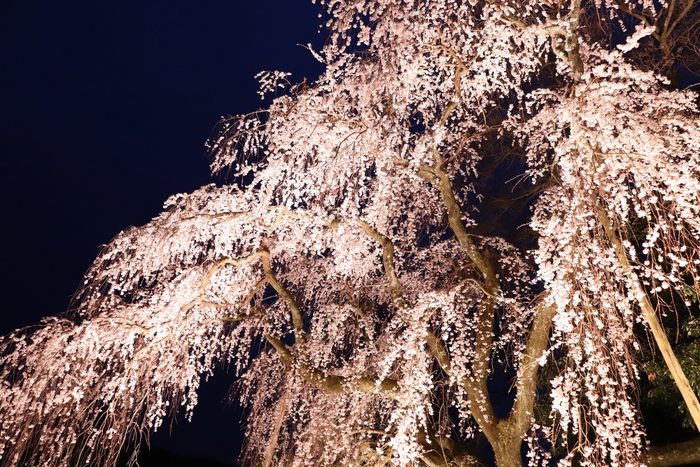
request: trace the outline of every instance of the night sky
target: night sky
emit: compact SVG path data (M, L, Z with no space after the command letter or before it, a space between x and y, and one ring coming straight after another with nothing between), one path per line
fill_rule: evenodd
M3 0L0 4L0 210L2 258L0 277L0 335L39 321L40 317L65 312L72 294L101 246L129 225L142 225L159 213L167 196L225 180L210 177L205 143L221 116L251 112L265 104L256 93L258 86L253 75L262 70L292 71L291 81L314 80L323 68L301 44L311 43L320 49L326 36L318 31L320 6L308 0L84 0L61 2L42 0ZM238 454L240 412L220 404L232 377L223 373L202 389L202 402L192 424L180 421L170 438L161 433L154 438L154 445L170 451L232 463Z

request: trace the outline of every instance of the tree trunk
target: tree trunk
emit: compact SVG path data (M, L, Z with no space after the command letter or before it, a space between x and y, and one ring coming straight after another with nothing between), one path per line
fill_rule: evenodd
M491 444L494 450L496 463L497 467L523 467L521 451L522 439L505 436L501 436L499 440Z

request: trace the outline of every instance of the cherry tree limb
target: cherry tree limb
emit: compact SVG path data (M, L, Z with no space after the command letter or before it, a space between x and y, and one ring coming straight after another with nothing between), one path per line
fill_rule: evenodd
M404 308L408 306L408 301L404 298L402 289L398 278L394 261L394 245L390 239L379 232L363 220L359 220L358 222L362 228L368 235L381 244L383 249L382 256L385 273L388 279L393 303L399 308Z
M700 404L672 349L665 332L658 320L654 309L628 259L623 245L615 231L605 209L601 204L596 205L598 217L622 267L632 293L641 309L644 318L648 325L675 382L688 408L696 427L700 430Z
M349 377L334 375L312 367L300 359L296 359L287 345L280 339L267 333L264 338L274 347L286 369L293 372L319 389L333 393L342 393L361 392L381 395L388 398L395 399L399 396L400 390L397 382L390 379L376 380L367 376Z

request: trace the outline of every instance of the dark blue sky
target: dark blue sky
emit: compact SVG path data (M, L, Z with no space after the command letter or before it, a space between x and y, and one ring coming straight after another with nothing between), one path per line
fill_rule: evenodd
M215 180L209 177L207 152L203 146L221 115L246 113L263 106L253 75L262 70L290 71L294 81L316 78L322 67L301 44L312 43L319 49L326 35L317 33L321 7L308 0L79 0L60 2L45 0L3 0L0 5L0 240L3 249L0 273L0 334L38 321L40 317L62 312L99 248L125 227L144 224L160 212L163 201L172 193L190 191ZM157 444L194 455L204 455L230 462L237 449L229 442L238 420L217 402L195 413L195 426L175 428L173 441L157 437ZM222 399L226 381L204 389L203 399ZM206 433L203 424L214 428Z

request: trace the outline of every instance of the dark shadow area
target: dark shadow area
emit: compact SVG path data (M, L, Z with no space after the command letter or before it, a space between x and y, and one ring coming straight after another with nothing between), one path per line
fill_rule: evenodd
M186 456L160 449L155 448L150 450L144 448L141 452L138 459L138 466L141 467L237 467L241 464L233 463L222 463L204 457ZM124 456L117 465L117 467L127 467L128 456Z

